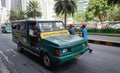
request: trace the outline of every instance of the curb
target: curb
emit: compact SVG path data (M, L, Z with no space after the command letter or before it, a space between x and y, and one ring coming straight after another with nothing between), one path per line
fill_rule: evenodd
M89 43L100 44L104 45L113 46L120 47L120 42L107 41L99 40L89 39L88 41Z

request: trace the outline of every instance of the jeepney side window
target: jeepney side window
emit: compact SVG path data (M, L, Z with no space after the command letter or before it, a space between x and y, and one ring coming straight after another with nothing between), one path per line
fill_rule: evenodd
M42 23L37 24L39 25L38 29L39 27L42 32L44 31L42 28Z
M17 23L17 30L20 30L21 26L20 27L20 23Z
M12 26L12 29L17 29L17 26L15 22Z
M21 27L20 30L25 30L26 28L25 23L21 23L20 26Z

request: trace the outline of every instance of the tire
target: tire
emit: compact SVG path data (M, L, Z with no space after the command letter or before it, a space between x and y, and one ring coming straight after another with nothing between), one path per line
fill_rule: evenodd
M18 51L22 53L24 52L24 51L21 44L19 42L18 45Z
M3 34L3 29L2 32Z
M3 29L3 33L6 33L5 29L4 31Z
M50 58L47 54L43 54L42 58L44 66L50 69L52 68L53 64Z

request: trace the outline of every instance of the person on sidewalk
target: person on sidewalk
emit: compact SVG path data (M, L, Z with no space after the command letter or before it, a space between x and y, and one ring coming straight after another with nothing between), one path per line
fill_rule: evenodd
M90 49L90 47L88 43L88 33L86 28L87 24L82 24L82 33L79 35L82 36L86 41L87 39L87 45L89 48L89 53L93 53L91 52L94 50Z
M75 35L75 32L73 28L74 27L73 24L70 24L69 27L69 31L71 35Z

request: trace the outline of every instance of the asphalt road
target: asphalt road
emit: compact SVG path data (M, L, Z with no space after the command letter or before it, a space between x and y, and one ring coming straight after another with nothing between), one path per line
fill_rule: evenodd
M87 52L79 58L70 62L66 63L55 68L55 70L49 70L44 67L35 56L26 52L23 54L22 54L17 51L17 47L15 43L12 42L12 39L11 34L4 34L0 33L0 58L1 56L5 63L5 64L7 67L11 72L12 73L120 73L120 49L119 47L115 47L102 45L90 44L91 48L93 49L93 53L91 54L90 54Z
M95 35L89 35L89 39L102 40L109 41L120 42L120 37L107 36Z

